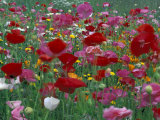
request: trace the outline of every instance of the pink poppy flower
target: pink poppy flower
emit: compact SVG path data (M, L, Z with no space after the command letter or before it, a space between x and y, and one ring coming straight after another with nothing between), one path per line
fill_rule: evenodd
M146 72L144 68L139 68L141 69L136 68L138 69L134 69L132 72L132 73L134 76L135 77L140 79L141 78L145 76L146 76Z
M127 55L123 55L120 59L127 63L128 65L130 61L130 59Z
M131 110L127 110L125 107L121 108L115 108L114 106L110 106L110 108L108 108L104 109L103 114L103 118L105 118L105 120L122 120L122 119L127 117L131 117L132 113L132 111Z
M84 19L90 16L93 12L92 6L87 2L84 2L84 4L80 4L77 8L77 12L79 16L80 19Z
M140 102L141 100L140 104L141 103L138 107L138 108L143 107L144 107L148 106L152 104L153 105L158 105L156 104L160 103L160 85L156 83L151 83L149 84L143 84L142 90L141 93L141 97L139 98L141 98ZM146 88L148 85L151 86L151 94L150 94L146 92Z
M127 70L125 69L121 70L118 70L116 74L118 75L116 76L123 77L129 77L127 76L131 73Z
M36 82L36 79L34 78L35 74L32 70L28 69L24 69L23 68L22 73L20 76L21 79L24 79L29 82Z
M12 117L11 120L13 119L14 120L27 120L24 115L25 114L21 115L21 111L23 111L24 107L25 106L18 106L20 107L16 107L14 110L13 109L11 113Z
M22 102L20 101L7 101L6 103L9 107L13 109L20 106Z

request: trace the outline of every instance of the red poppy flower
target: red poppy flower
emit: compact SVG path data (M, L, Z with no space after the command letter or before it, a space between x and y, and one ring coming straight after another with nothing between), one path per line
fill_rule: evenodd
M47 45L52 53L55 54L59 54L63 51L64 51L67 46L67 45L63 40L59 39L56 39L48 43L47 44Z
M14 27L19 27L20 25L14 21L10 21L10 24L7 26L11 27L16 26Z
M92 66L93 65L100 66L106 66L110 64L111 62L108 58L101 56L96 57L93 61L91 61Z
M94 79L98 81L102 81L100 80L105 77L106 70L98 70L97 73L97 75L93 75Z
M39 91L41 95L46 97L47 96L51 96L56 97L56 89L54 85L54 83L48 82L50 83L46 83L42 84L44 85L44 88L41 88Z
M129 13L131 16L135 16L141 13L140 12L141 9L137 8L135 9L131 9Z
M154 118L157 120L160 118L160 108L155 108L157 107L153 108L152 109L152 110L154 114Z
M140 33L143 32L154 33L154 28L149 24L144 24L140 25L136 30Z
M17 76L21 75L22 71L22 63L11 63L7 64L1 67L1 69L5 74L6 72L7 76L9 76L11 78L17 77Z
M48 65L41 65L40 68L40 70L44 72L48 72L50 70L50 66Z
M150 33L142 33L138 35L133 39L133 41L131 43L131 48L130 46L131 52L132 54L138 57L143 54L146 53L148 53L151 47L155 47L154 46L153 44L156 38L154 34Z
M73 92L74 94L75 89L78 88L83 87L87 87L87 86L84 82L74 78L58 78L58 79L55 84L55 87L59 88L60 91L72 94Z
M44 62L51 62L54 58L49 56L45 54L43 54L39 56L39 60L40 59Z
M25 41L25 37L24 36L20 34L20 30L11 30L12 33L9 33L5 36L7 40L8 41L13 44L17 44L22 43Z
M97 32L98 33L95 33L91 35L90 35L83 40L83 43L88 46L95 46L101 44L102 44L102 42L106 41L106 39L102 34Z
M65 64L67 65L63 65L62 69L66 72L68 73L71 72L71 73L75 72L75 68L71 65Z
M14 12L16 12L16 8L14 7L10 8L9 7L9 11Z
M91 25L90 25L85 27L86 29L86 30L90 31L94 31L95 29L96 28Z
M135 80L133 78L129 77L122 77L124 78L120 79L120 81L123 85L127 85L127 87L131 86L133 90L135 86Z
M74 55L67 53L63 53L62 55L58 57L60 61L64 64L68 64L73 65L74 62L75 64L75 61L79 58L74 56Z

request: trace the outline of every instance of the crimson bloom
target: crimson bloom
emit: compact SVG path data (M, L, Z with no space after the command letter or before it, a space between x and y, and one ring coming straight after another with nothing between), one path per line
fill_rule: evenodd
M146 53L148 53L151 48L153 48L154 50L155 46L154 44L153 44L156 39L155 35L151 33L141 33L135 37L131 43L131 48L130 46L131 52L131 53L137 57L138 57L143 54Z
M154 114L154 118L157 120L159 120L160 118L160 108L153 108L152 110Z
M11 63L7 64L1 67L1 69L5 74L6 72L7 76L9 76L11 78L17 77L17 76L21 75L22 71L22 63Z
M47 44L47 45L52 53L55 55L57 55L64 51L67 46L67 45L63 40L59 39L56 39L48 43Z
M11 30L12 33L8 33L5 37L6 37L7 41L13 44L17 44L22 43L25 41L25 36L20 34L20 30Z
M74 94L75 89L81 87L87 87L87 86L84 82L74 78L66 78L60 77L62 78L58 78L58 79L54 85L55 85L55 87L59 88L60 91L72 94L73 92Z
M149 24L144 24L140 25L136 30L140 33L143 32L154 33L154 28Z
M101 44L102 44L102 42L106 41L106 38L101 34L103 33L99 33L97 32L95 33L91 35L90 35L83 40L83 43L88 46L95 46Z

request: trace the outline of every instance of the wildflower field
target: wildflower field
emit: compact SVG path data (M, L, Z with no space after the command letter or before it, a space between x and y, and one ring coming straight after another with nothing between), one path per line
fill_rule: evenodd
M0 120L160 120L160 38L160 0L114 0L83 0L79 1L75 0L61 0L57 1L47 0L0 0Z

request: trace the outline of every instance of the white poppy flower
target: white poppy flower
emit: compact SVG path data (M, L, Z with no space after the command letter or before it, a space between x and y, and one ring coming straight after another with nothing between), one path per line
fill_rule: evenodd
M44 100L44 106L51 111L55 109L58 105L60 101L59 99L52 97L46 97Z

